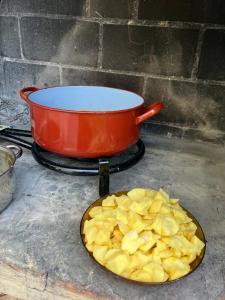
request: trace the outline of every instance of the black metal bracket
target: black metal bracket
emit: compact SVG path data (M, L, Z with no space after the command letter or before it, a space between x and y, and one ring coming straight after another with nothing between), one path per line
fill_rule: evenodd
M109 176L110 168L110 164L109 159L105 158L101 158L100 160L99 158L99 193L100 197L107 196L105 195L109 194L109 186L110 180Z

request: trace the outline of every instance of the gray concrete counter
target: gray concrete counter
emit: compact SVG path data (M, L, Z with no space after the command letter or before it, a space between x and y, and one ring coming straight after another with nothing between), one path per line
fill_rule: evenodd
M144 135L143 140L146 144L146 153L144 157L137 165L126 171L111 175L111 192L130 189L136 187L147 187L158 188L162 185L174 197L180 198L181 204L193 213L200 223L206 235L207 243L206 256L201 266L191 275L177 283L160 287L151 287L132 285L115 278L97 266L88 256L81 243L79 233L79 224L83 213L87 206L98 197L98 177L79 177L60 174L49 170L37 164L29 151L25 151L23 157L17 161L15 168L17 182L14 200L10 205L0 216L0 293L4 293L24 299L36 300L55 299L125 299L140 300L151 299L155 300L168 299L190 300L223 299L225 294L225 150L223 146L200 142L192 142L185 140Z

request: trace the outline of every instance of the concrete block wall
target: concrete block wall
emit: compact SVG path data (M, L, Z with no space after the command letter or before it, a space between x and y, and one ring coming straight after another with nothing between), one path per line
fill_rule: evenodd
M143 95L149 103L159 99L165 102L166 108L161 114L148 121L144 126L157 129L162 128L166 132L176 133L182 136L188 134L213 140L223 139L225 130L225 2L221 0L200 0L196 1L164 0L153 1L147 0L72 0L58 1L52 0L1 0L0 8L0 123L8 122L21 126L29 126L28 110L18 95L19 88L30 85L41 87L60 85L101 85L127 89Z

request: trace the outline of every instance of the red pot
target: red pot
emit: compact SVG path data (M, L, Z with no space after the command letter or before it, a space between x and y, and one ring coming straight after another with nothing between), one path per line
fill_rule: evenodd
M136 143L139 138L139 131L141 122L151 117L159 112L163 107L162 102L157 102L147 107L144 107L144 99L140 96L134 93L118 89L104 87L90 86L67 86L63 87L55 87L43 89L39 89L35 87L28 87L21 90L20 95L28 104L30 108L32 133L34 139L40 146L49 151L70 157L90 157L112 156L126 149L131 145Z

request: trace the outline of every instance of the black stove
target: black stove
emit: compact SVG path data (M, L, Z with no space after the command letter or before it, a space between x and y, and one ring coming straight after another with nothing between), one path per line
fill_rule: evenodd
M103 157L91 159L92 158L72 158L63 156L49 152L41 147L33 141L31 131L11 128L0 125L0 138L30 150L35 160L42 165L52 170L71 175L88 176L99 175L99 194L101 197L107 195L109 192L109 182L110 174L120 172L129 168L136 164L143 156L145 152L145 144L139 139L137 143L121 153L117 155L109 157Z

